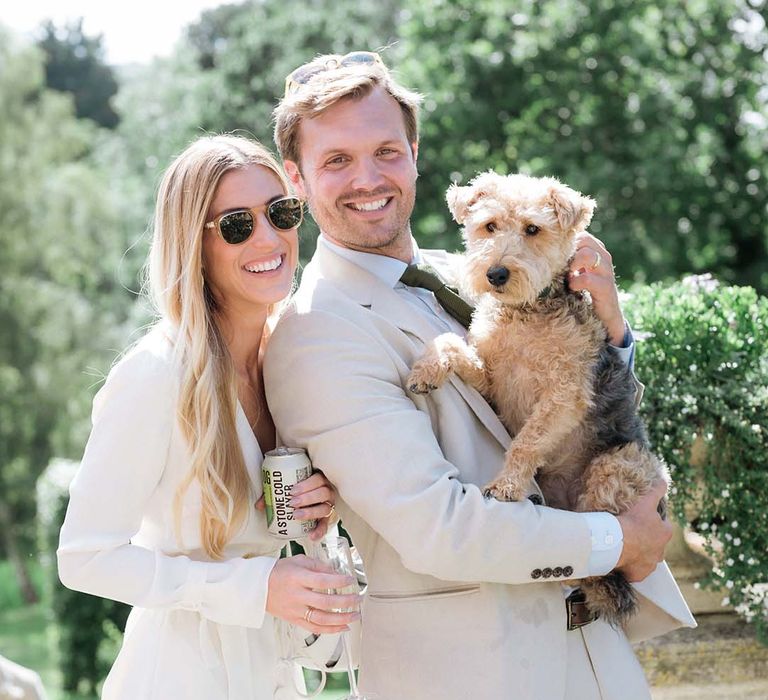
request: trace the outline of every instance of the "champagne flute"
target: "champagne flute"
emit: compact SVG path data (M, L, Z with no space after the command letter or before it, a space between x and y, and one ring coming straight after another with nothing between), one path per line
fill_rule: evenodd
M343 537L327 536L312 545L312 556L317 559L329 565L335 572L353 577L355 582L340 589L333 589L327 592L337 594L351 594L360 592L348 540ZM342 632L341 637L343 653L346 657L350 692L343 700L367 700L367 698L359 693L355 673L352 667L351 642L348 632ZM337 609L336 612L351 612L347 609Z

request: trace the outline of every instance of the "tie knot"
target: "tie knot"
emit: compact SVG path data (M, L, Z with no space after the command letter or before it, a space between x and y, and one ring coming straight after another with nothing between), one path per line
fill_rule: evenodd
M463 327L468 328L471 322L473 307L461 298L456 291L447 285L432 268L426 265L409 265L399 280L407 286L423 288L433 293L436 299L446 312L459 322Z
M437 275L433 269L425 265L409 265L401 276L400 281L407 286L424 288L434 293L441 289L445 286L445 282Z

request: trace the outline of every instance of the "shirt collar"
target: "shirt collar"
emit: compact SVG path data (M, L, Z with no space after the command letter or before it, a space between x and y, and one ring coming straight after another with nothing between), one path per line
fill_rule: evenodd
M318 247L324 246L343 258L355 264L381 280L390 287L394 288L408 265L403 261L380 254L354 250L341 246L330 240L321 233L317 242ZM413 251L412 258L412 263L419 263L422 259L421 253L414 238L411 238Z

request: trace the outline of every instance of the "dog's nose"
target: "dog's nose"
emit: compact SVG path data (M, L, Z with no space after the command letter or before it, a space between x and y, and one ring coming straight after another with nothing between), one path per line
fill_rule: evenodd
M509 280L509 270L505 267L501 266L497 266L488 269L486 276L489 282L495 287L503 286Z

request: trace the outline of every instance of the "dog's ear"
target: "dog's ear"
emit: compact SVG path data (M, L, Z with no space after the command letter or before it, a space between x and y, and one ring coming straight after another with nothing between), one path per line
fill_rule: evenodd
M470 207L487 193L472 185L462 186L452 184L446 192L446 199L448 207L456 222L461 225L464 223Z
M585 230L591 221L597 203L592 198L583 195L561 184L551 186L549 193L549 198L560 227L564 231L580 231Z

